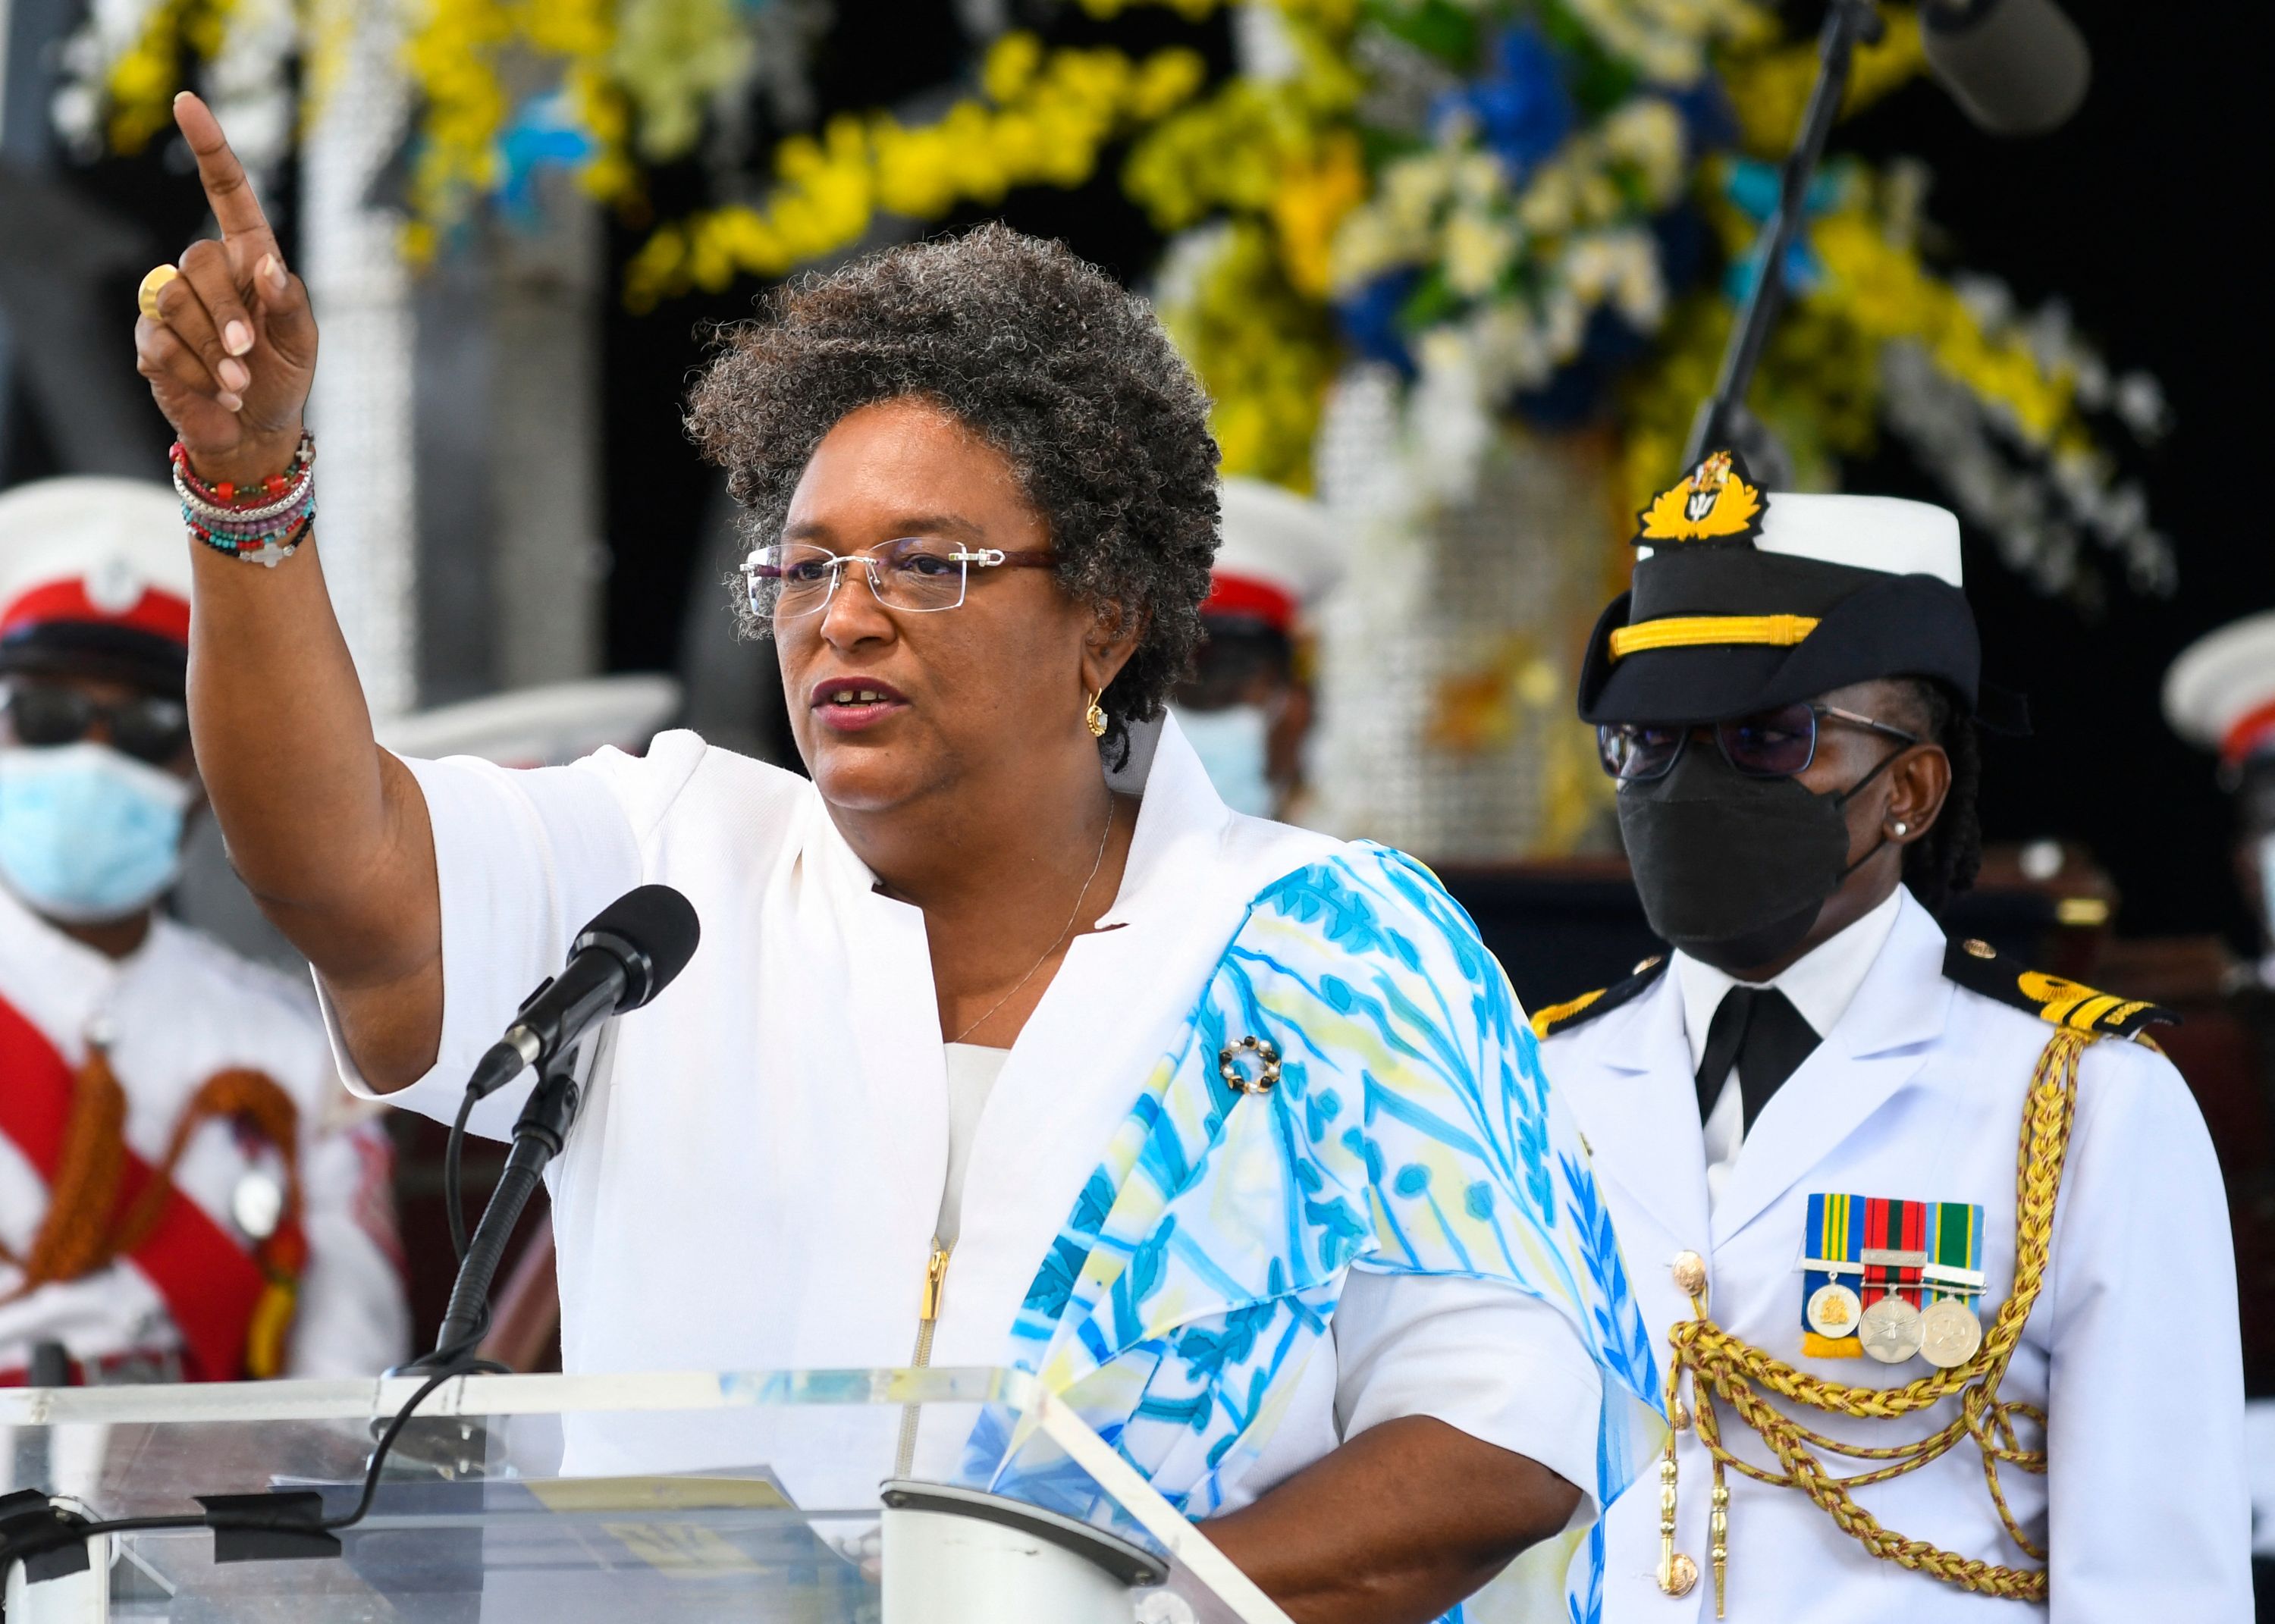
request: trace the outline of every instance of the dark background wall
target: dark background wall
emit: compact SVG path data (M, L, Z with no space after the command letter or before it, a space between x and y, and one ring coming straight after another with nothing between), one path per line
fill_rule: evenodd
M2191 638L2232 618L2275 605L2275 551L2261 540L2251 493L2266 462L2265 250L2253 246L2267 223L2253 111L2267 94L2260 68L2270 28L2264 7L2150 7L2107 0L2064 0L2093 44L2097 80L2079 119L2044 142L1993 143L1976 133L1931 85L1916 85L1857 124L1860 148L1920 155L1938 176L1929 205L1970 263L2000 273L2028 299L2060 292L2114 365L2145 366L2162 380L2175 414L2175 432L2138 464L2158 524L2177 545L2181 587L2169 602L2118 595L2097 622L2035 594L1978 544L1967 564L1992 670L2030 692L2037 731L2026 741L1992 740L1985 754L1984 820L1992 840L2054 835L2084 841L2116 877L2124 900L2119 925L2128 935L2227 929L2241 942L2249 926L2228 876L2226 808L2209 759L2182 745L2162 726L2158 697L2165 667ZM1852 471L1854 487L1931 495L1897 458Z

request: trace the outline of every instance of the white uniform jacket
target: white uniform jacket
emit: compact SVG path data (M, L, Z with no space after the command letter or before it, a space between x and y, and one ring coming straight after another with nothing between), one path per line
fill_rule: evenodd
M435 1070L388 1100L449 1121L475 1062L593 913L644 881L675 885L698 909L703 940L684 972L647 1007L615 1022L564 1153L550 1169L565 1368L571 1371L888 1367L911 1362L949 1156L949 1091L923 914L879 892L806 779L671 731L639 759L608 750L568 767L510 772L469 758L412 762L434 826L442 910L444 1026ZM1339 849L1330 838L1229 812L1172 720L1153 753L1122 887L1096 933L1079 935L1009 1055L979 1116L930 1356L935 1366L1007 1364L1014 1318L1106 1145L1190 1012L1251 900L1270 881ZM1336 1313L1334 1359L1312 1358L1288 1414L1230 1499L1237 1505L1368 1424L1399 1415L1432 1415L1592 1484L1600 1387L1591 1356L1554 1311L1485 1282L1365 1275ZM572 1429L572 1470L645 1470L805 1462L794 1492L869 1495L890 1462L893 1415L837 1448L841 1482L815 1477L820 1421L791 1440L728 1421ZM915 1463L920 1477L952 1470L960 1438L928 1416ZM481 1103L472 1128L505 1137L529 1091L526 1080Z
M1958 986L1942 975L1946 936L1909 895L1845 1015L1761 1111L1710 1212L1690 1046L1675 975L1544 1042L1543 1062L1586 1134L1663 1370L1667 1326L1692 1314L1669 1269L1684 1250L1706 1259L1712 1317L1727 1329L1800 1369L1849 1385L1894 1386L1930 1372L1925 1363L1804 1357L1801 1314L1807 1200L1813 1192L1982 1204L1986 1318L2013 1287L2017 1150L2023 1099L2052 1026L2029 1013ZM2022 1527L2050 1551L2052 1620L2241 1624L2252 1612L2235 1277L2219 1173L2201 1115L2171 1063L2139 1043L2105 1038L2086 1050L2044 1285L1999 1394L2045 1409L2050 1477L2001 1468L2000 1484ZM1913 1624L2029 1617L2017 1602L1976 1596L1871 1556L1800 1492L1729 1472L1727 1616L1735 1624L1901 1618ZM1680 1600L1659 1591L1659 1497L1639 1484L1608 1516L1605 1618L1615 1624L1684 1624L1714 1618L1707 1530L1711 1464L1691 1430L1679 1436L1679 1550L1698 1562L1700 1582ZM1965 1439L1932 1465L1856 1494L1885 1527L1969 1557L2034 1567L2006 1534L1984 1485L1979 1451ZM1878 1423L1795 1411L1812 1431L1868 1446L1918 1439L1959 1414L1950 1400L1924 1415ZM1775 1458L1726 1404L1719 1409L1725 1444L1765 1467ZM1826 1457L1842 1476L1871 1464Z
M246 1067L268 1075L297 1105L307 1263L301 1278L285 1373L304 1376L372 1375L404 1358L410 1337L392 1216L390 1152L376 1122L344 1128L343 1098L312 1001L288 978L238 956L204 935L159 916L140 948L117 962L57 930L0 888L0 998L21 1042L42 1041L72 1069L86 1060L89 1032L108 1028L110 1066L127 1099L126 1148L147 1166L161 1165L182 1110L200 1085L220 1071ZM170 1370L185 1342L158 1283L131 1257L76 1280L51 1282L19 1297L20 1270L0 1259L0 1380L21 1381L34 1344L57 1341L83 1366L127 1365L144 1379ZM230 1122L210 1119L192 1137L172 1177L177 1189L230 1241L250 1250L232 1215L232 1197L248 1172L281 1173L266 1144L241 1142ZM49 1210L49 1185L22 1145L0 1131L0 1237L14 1258L25 1257ZM0 1088L16 1088L22 1079L0 1076Z

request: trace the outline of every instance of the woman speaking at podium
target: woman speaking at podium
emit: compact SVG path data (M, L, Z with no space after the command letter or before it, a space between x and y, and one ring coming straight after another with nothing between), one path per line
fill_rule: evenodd
M1145 305L1060 248L997 228L884 253L781 292L728 338L693 393L691 430L729 472L752 542L735 608L778 661L807 778L668 732L639 759L609 751L558 770L401 760L379 749L322 581L301 415L317 358L315 320L211 113L185 95L177 110L223 233L146 282L139 362L185 448L179 473L196 560L191 699L198 756L238 870L317 971L342 1066L356 1086L447 1120L471 1068L590 914L638 883L675 885L699 912L703 948L668 993L620 1023L554 1179L565 1365L573 1371L943 1363L1036 1371L1301 1620L1426 1620L1546 1540L1509 1582L1553 1569L1658 1445L1651 1356L1579 1138L1548 1086L1508 983L1457 905L1410 858L1228 812L1162 706L1193 649L1217 536L1216 457L1200 392ZM965 1439L923 1435L919 1475L974 1474ZM475 1128L503 1135L521 1103L515 1089L486 1101ZM1017 1492L1017 1458L978 1465L980 1484Z

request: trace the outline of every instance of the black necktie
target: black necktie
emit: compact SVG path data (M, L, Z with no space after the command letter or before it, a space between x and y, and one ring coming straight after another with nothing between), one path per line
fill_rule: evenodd
M1713 1015L1696 1082L1702 1122L1710 1116L1735 1064L1742 1096L1743 1129L1748 1132L1772 1096L1818 1045L1820 1038L1782 993L1774 987L1751 987L1741 985L1731 986Z

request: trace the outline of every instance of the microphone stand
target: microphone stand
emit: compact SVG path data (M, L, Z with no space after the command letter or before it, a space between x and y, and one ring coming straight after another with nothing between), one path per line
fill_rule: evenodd
M573 1047L548 1064L516 1124L505 1167L479 1220L455 1280L435 1349L408 1367L416 1370L498 1368L470 1358L487 1326L489 1290L510 1236L547 1165L560 1153L580 1103L580 1091L572 1074L578 1051Z
M1743 402L1782 302L1787 258L1804 226L1806 198L1848 85L1855 50L1860 43L1878 42L1884 27L1871 0L1830 0L1820 34L1818 72L1793 147L1783 164L1778 205L1757 253L1757 270L1724 352L1715 389L1695 419L1683 466L1690 469L1712 449L1727 448L1756 428Z

